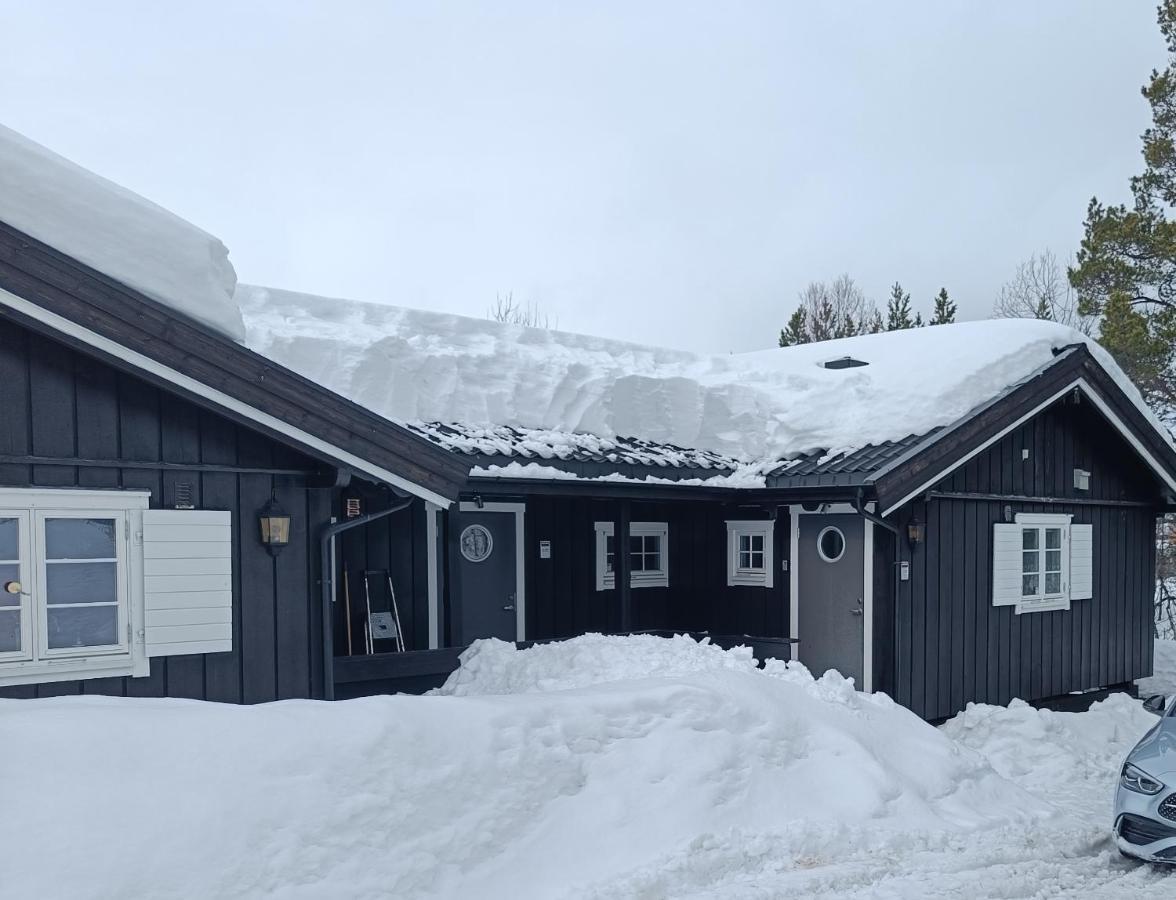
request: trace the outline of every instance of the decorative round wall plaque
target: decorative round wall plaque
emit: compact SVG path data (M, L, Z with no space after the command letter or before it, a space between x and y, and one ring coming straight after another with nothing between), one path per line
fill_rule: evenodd
M491 555L493 547L493 540L492 535L486 527L480 524L472 524L464 528L460 536L459 543L461 552L464 558L470 562L477 563L484 561Z

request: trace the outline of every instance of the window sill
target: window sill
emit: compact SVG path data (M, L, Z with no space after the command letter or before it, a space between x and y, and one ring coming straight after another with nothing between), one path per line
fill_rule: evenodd
M65 658L53 660L10 662L0 663L0 687L110 677L136 677L149 675L146 658L139 662L133 659L130 653L125 652L117 655L98 656L83 658Z
M669 587L668 575L652 578L643 578L641 579L631 578L630 585L630 590L635 589L665 587ZM613 590L615 587L615 578L609 577L596 587L598 591Z

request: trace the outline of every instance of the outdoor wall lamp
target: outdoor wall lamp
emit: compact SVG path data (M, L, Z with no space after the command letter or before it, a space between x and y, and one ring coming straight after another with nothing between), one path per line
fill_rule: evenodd
M924 541L925 537L925 526L915 514L909 522L907 526L907 536L909 545L913 548Z
M281 550L289 544L291 518L272 495L270 501L260 510L259 518L261 541L271 555L276 557Z

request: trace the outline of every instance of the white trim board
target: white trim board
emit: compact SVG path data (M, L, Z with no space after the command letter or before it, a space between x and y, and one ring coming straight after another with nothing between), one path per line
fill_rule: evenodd
M428 617L428 635L429 649L438 649L440 645L439 559L438 544L439 535L438 520L439 506L426 500L425 510Z
M516 596L515 600L516 626L516 641L521 642L526 640L525 631L526 614L525 519L526 504L519 502L485 502L480 505L472 501L460 501L458 511L471 513L488 512L514 513L515 519L516 571Z
M883 517L889 515L960 467L1073 390L1078 389L1085 395L1170 489L1176 492L1176 481L1142 444L1134 434L1097 394L1084 379L1078 378L1056 392L1016 420L974 448L966 455L949 466L939 471L882 512Z
M448 499L332 444L152 359L7 291L0 287L0 303L61 333L77 339L94 348L205 399L356 469L370 476L445 508L452 504Z

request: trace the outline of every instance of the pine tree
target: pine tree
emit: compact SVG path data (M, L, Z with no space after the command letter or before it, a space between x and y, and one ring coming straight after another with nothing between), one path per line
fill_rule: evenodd
M924 323L922 318L921 313L917 313L914 320L913 327L918 328L924 327Z
M809 333L812 341L816 342L828 340L839 336L838 331L839 324L831 299L823 298L820 302L809 324Z
M1169 416L1176 408L1176 371L1172 351L1176 340L1176 221L1168 220L1168 212L1176 203L1176 0L1162 0L1158 12L1158 22L1169 52L1168 66L1162 71L1154 71L1142 92L1152 107L1153 125L1143 133L1144 171L1130 180L1133 203L1105 206L1094 197L1088 206L1083 239L1068 278L1078 294L1080 314L1102 316L1100 340L1153 404Z
M930 325L938 325L954 323L957 309L956 304L950 300L946 288L941 288L940 292L936 296L934 302L934 310Z
M900 284L896 281L891 290L891 295L888 301L886 322L885 327L887 331L906 329L914 327L915 323L911 318L910 294L904 292Z
M787 327L780 332L779 341L779 347L793 346L810 342L808 334L805 308L800 305L790 318Z

